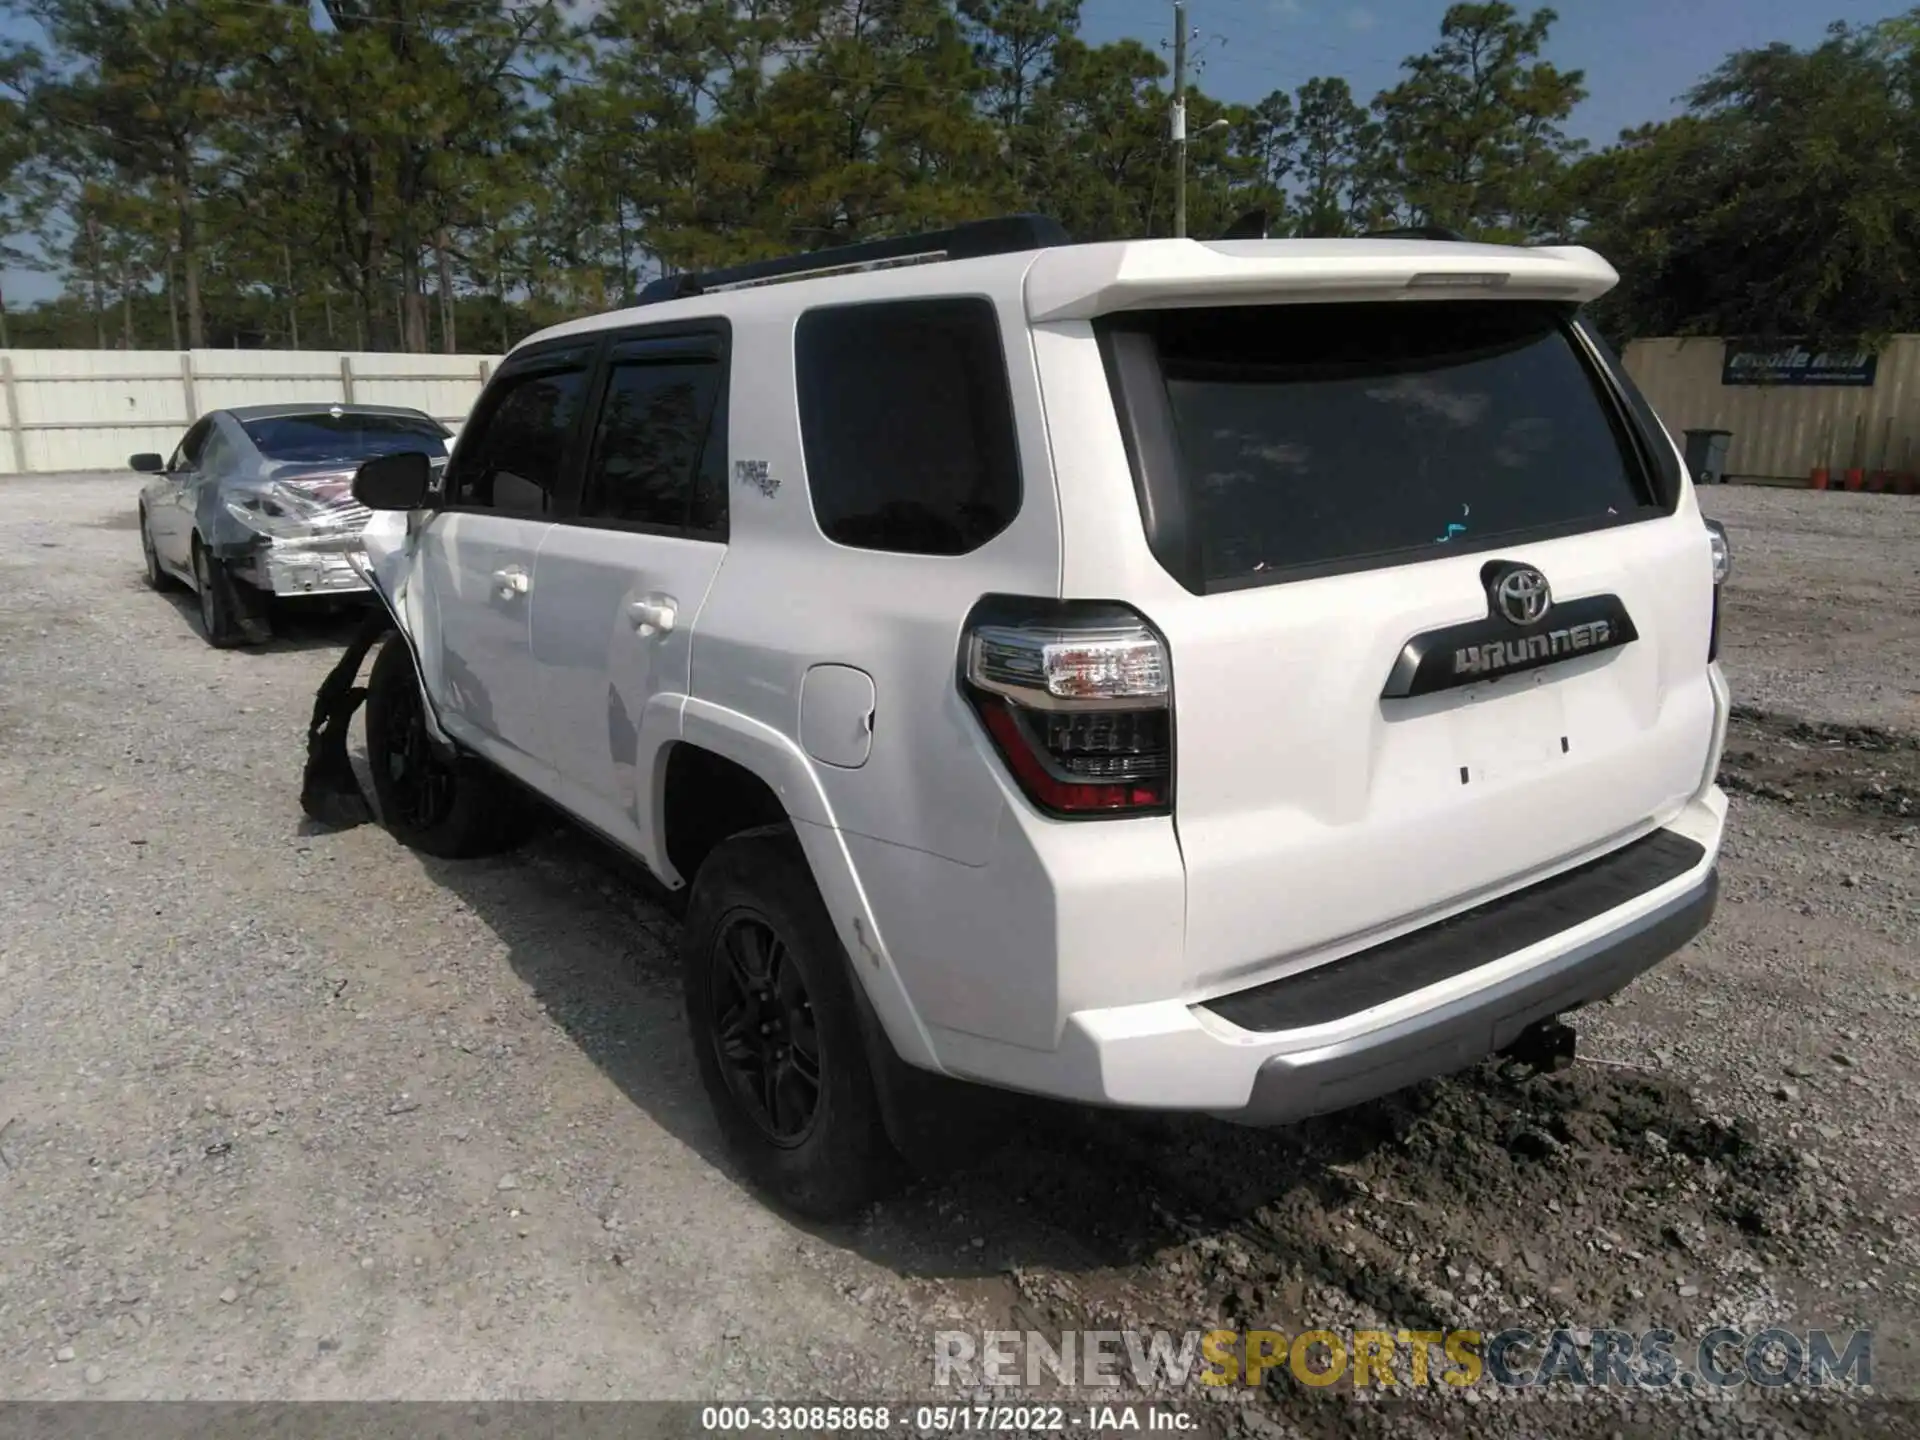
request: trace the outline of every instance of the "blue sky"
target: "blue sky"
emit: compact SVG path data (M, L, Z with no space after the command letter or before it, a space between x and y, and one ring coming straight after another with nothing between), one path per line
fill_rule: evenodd
M1891 0L1561 0L1545 56L1563 68L1584 70L1589 97L1573 116L1572 133L1598 143L1612 140L1621 129L1678 112L1677 97L1731 52L1780 40L1801 47L1819 42L1830 22L1868 23L1902 13L1910 6ZM1188 0L1188 25L1202 34L1189 56L1206 67L1198 82L1210 93L1231 101L1253 102L1276 89L1292 90L1316 75L1344 77L1363 103L1396 81L1401 60L1432 45L1449 0ZM1083 0L1086 34L1095 41L1129 34L1159 42L1172 37L1170 0ZM1520 0L1523 15L1537 8Z
M1833 20L1864 24L1903 12L1908 6L1885 0L1562 0L1546 53L1557 65L1585 70L1589 96L1572 117L1572 132L1597 144L1611 140L1621 129L1676 113L1678 96L1731 51L1782 40L1800 47L1816 43ZM1196 83L1221 99L1251 102L1319 75L1343 76L1363 102L1394 82L1401 59L1432 44L1448 0L1189 0L1188 24L1200 34L1190 48ZM1171 0L1083 0L1084 34L1096 42L1130 35L1154 44L1171 43ZM8 303L18 305L53 294L58 283L50 277L9 272L0 277ZM13 23L0 19L0 34L7 34Z

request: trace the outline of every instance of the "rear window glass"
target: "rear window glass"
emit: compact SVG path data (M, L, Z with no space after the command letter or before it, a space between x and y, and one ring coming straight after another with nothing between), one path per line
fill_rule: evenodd
M1634 518L1653 501L1593 374L1554 307L1519 303L1449 301L1188 309L1123 318L1123 325L1150 330L1159 359L1177 463L1205 583L1255 582L1269 571L1363 563L1371 557Z
M932 555L960 555L984 544L1009 526L1021 506L1021 480L1007 369L995 311L985 299L955 298L817 308L802 315L796 330L796 371L807 480L817 523L828 538L844 546Z
M392 453L419 451L437 457L446 456L446 429L428 417L319 412L314 414L280 416L243 422L243 429L260 453L270 460L319 462L362 459Z

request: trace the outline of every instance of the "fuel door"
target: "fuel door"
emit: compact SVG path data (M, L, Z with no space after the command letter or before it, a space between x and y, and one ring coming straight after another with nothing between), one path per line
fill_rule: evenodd
M803 678L800 709L800 737L803 748L816 762L852 770L864 766L869 756L876 697L872 676L856 667L833 664L811 666Z

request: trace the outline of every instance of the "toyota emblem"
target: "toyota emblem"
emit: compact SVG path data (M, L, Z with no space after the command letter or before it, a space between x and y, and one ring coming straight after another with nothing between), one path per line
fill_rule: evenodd
M1502 571L1493 585L1494 604L1504 618L1517 626L1531 625L1545 617L1552 603L1550 588L1545 576L1532 566L1516 565Z

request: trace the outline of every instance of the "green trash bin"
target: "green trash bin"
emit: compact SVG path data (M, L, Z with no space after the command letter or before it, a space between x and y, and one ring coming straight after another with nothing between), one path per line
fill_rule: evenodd
M1716 429L1699 429L1685 431L1684 455L1688 469L1696 484L1725 483L1725 463L1732 432Z

